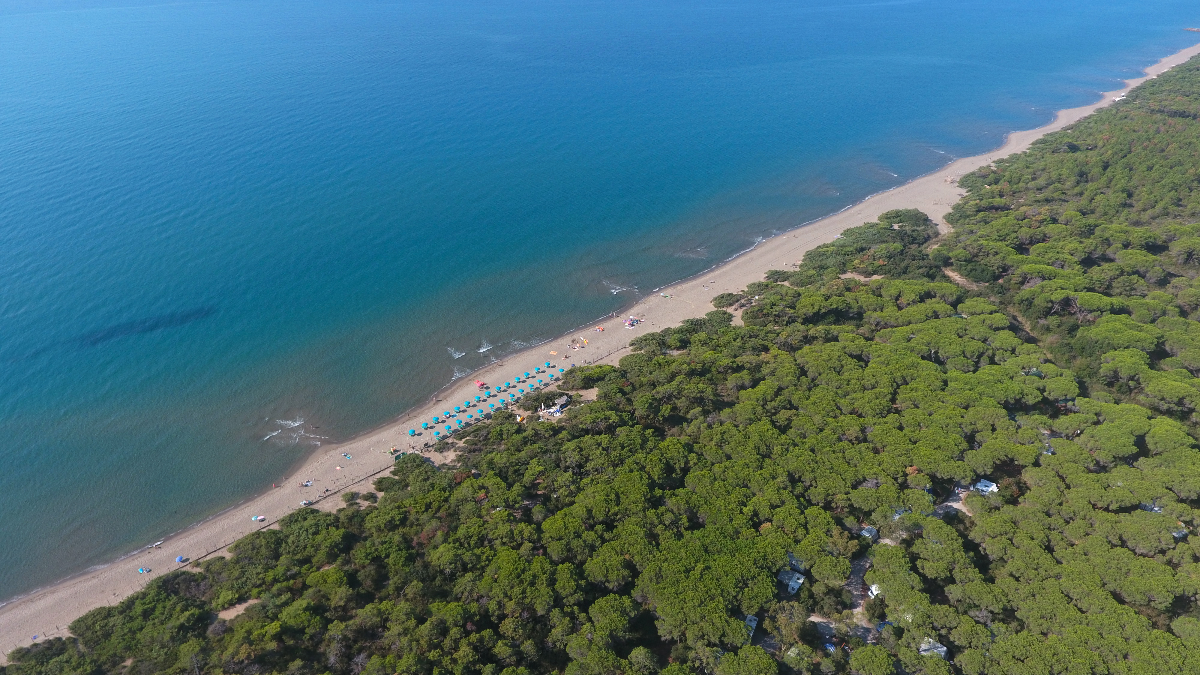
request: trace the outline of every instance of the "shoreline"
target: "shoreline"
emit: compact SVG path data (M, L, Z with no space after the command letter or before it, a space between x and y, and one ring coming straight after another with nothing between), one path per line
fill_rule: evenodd
M1164 58L1090 105L1057 111L1053 122L1035 129L1010 132L1001 147L976 156L956 159L935 171L869 196L836 212L761 241L698 274L654 290L619 312L517 352L447 384L430 398L387 423L340 443L323 446L296 464L276 488L254 495L166 537L160 547L139 549L58 582L0 602L0 664L5 664L9 650L31 644L34 634L40 639L67 636L67 624L93 608L118 602L146 585L150 579L224 552L230 544L253 531L270 528L300 506L301 500L312 500L312 507L331 511L342 506L341 493L370 486L372 479L391 470L394 460L389 450L410 451L413 442L407 431L456 402L476 396L475 379L494 384L550 361L555 369L594 363L612 363L628 352L629 340L711 311L711 299L720 293L740 291L772 269L788 269L800 261L807 250L836 238L843 230L874 220L882 212L897 208L919 208L944 227L944 217L964 193L956 184L959 177L1002 158L1026 149L1035 141L1113 103L1115 97L1200 53L1199 43ZM643 323L631 330L623 330L622 318L630 314L641 317ZM440 464L453 460L453 454L421 453ZM574 338L589 340L586 348L574 352L566 346ZM299 481L313 480L313 487L299 487ZM151 574L139 574L137 567L150 567ZM250 521L251 516L265 516L265 521ZM174 563L176 556L183 556L188 562Z

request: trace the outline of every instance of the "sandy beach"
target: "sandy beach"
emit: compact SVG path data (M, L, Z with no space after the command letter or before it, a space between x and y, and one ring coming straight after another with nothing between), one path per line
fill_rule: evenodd
M875 219L881 212L898 208L920 208L944 226L944 216L963 193L956 183L961 176L1025 148L1044 134L1060 129L1107 105L1136 85L1200 54L1200 43L1165 58L1145 70L1145 76L1128 81L1121 89L1105 93L1092 105L1060 111L1053 122L1041 128L1011 133L1002 147L981 155L956 160L938 171L869 198L838 213L777 236L723 264L683 282L656 291L619 315L610 317L504 359L459 380L389 424L347 442L320 448L290 476L280 476L275 487L264 485L262 493L169 538L156 547L148 547L119 560L0 605L0 665L10 650L42 639L68 635L67 624L93 608L118 602L143 587L150 579L220 553L233 542L251 532L269 527L308 500L318 508L334 510L343 504L340 494L348 490L367 491L376 477L387 474L393 463L392 448L402 451L417 449L407 430L479 393L474 380L497 384L550 362L554 369L599 362L613 363L628 352L627 343L634 337L713 310L710 300L719 293L739 291L771 269L791 269L809 249L835 239L843 230ZM621 321L632 314L643 322L628 330ZM588 341L584 349L569 349L572 338ZM452 457L430 454L434 462L448 462ZM139 573L138 568L150 568L150 573ZM180 555L189 562L175 563Z

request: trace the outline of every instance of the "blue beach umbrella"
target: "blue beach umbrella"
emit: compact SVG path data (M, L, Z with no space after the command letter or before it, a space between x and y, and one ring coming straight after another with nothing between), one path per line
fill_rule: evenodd
M468 400L469 401L464 401L464 408L469 408L471 404L472 403Z
M479 396L474 397L474 399L477 402L481 401L483 399Z
M561 373L565 372L563 368L559 368L558 371L560 373Z
M453 431L452 430L452 426L450 425L446 425L445 428L447 432Z
M428 429L430 423L426 422L421 423L422 429Z
M179 563L183 563L185 561L184 560L183 556L177 556L175 560L175 562Z
M494 409L495 405L496 404L490 403L488 405L489 409Z
M408 432L409 437L417 435L414 429L410 429Z
M526 372L524 374L525 379L526 378L530 377L530 373Z
M456 413L461 412L461 408L459 406L455 406L454 410Z
M535 367L535 373L539 373L541 372L541 368L539 367Z
M434 416L432 419L433 423L435 423L435 424L439 422L439 418L438 416Z
M469 414L467 416L468 421L469 420L473 419L473 415Z
M551 363L549 362L545 362L545 366L548 368L552 367L551 366Z
M506 381L504 384L504 387L507 388L511 387L511 383Z
M555 375L553 374L549 374L548 377L550 380L554 380L555 379Z
M440 437L441 433L440 431L435 431L435 437Z

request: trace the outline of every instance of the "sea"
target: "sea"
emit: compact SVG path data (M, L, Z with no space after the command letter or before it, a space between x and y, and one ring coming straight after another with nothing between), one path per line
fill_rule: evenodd
M267 489L316 448L380 426L481 365L627 306L656 288L715 266L761 241L1002 142L1007 132L1047 124L1057 109L1086 104L1162 57L1199 41L1200 7L1192 0L899 0L895 1L773 0L209 0L6 0L0 4L0 543L0 602L113 560Z

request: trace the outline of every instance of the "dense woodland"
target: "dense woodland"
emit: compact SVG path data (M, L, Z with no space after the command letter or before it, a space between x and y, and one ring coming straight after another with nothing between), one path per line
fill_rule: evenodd
M436 467L413 455L335 514L306 509L235 544L232 554L162 578L118 605L95 610L71 624L74 636L15 651L2 675L89 673L508 675L896 673L1036 674L1200 673L1200 417L1200 188L1200 63L1192 62L1142 86L1118 104L962 180L969 193L952 212L953 233L942 235L919 211L893 211L809 253L798 269L774 272L741 294L718 297L716 312L638 340L619 366L573 368L561 384L576 400L560 420L522 422L504 412L450 441L460 453L456 466ZM806 580L790 597L777 575L795 565ZM945 505L982 477L998 486ZM215 613L250 599L259 600L228 621ZM880 540L859 536L865 524L877 528Z

